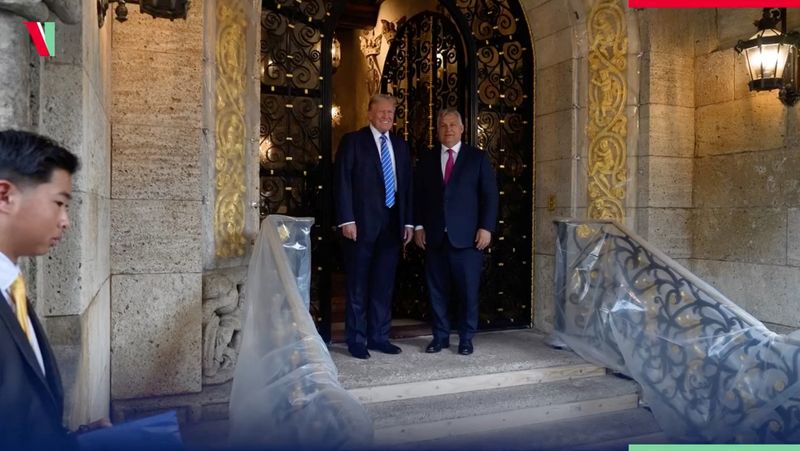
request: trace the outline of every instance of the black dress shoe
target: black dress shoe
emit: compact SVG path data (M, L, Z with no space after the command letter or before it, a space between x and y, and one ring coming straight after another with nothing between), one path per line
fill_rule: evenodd
M449 348L449 340L442 340L434 338L428 345L425 350L426 353L436 353L440 352L444 348Z
M348 348L349 351L352 356L359 359L369 359L370 355L365 345L361 344L357 344L353 345L349 345Z
M471 340L464 340L459 342L458 353L462 355L469 355L473 353L473 346Z
M399 354L402 352L401 348L387 341L388 342L376 343L371 343L366 347L369 349L376 350L383 353L390 354Z

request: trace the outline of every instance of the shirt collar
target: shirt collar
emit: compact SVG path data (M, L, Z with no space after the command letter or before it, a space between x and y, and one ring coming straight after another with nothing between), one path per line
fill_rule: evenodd
M372 133L375 140L378 141L380 137L382 134L370 123L369 127L370 127ZM388 140L388 130L385 134Z
M2 289L4 293L7 293L12 283L21 272L19 266L15 264L4 254L0 251L0 289Z
M442 153L446 153L448 149L452 149L456 155L457 155L460 150L462 142L461 144L460 140L459 142L455 144L452 148L449 148L444 145L441 146L442 150L441 149Z

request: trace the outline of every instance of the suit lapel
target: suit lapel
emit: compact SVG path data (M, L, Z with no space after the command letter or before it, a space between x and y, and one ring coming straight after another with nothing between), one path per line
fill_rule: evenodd
M23 356L27 364L31 366L38 379L47 389L51 396L54 396L51 385L47 382L31 345L18 323L16 316L3 298L0 307L0 320L4 323L6 328L13 339L20 352ZM41 327L32 309L28 309L31 321L34 325L34 331L40 344L40 350L45 361L44 344L47 342L43 338Z
M54 354L45 335L43 328L37 316L33 310L29 310L30 318L36 333L44 367L45 367L47 376L47 385L50 394L59 411L63 411L63 389L61 384L61 380ZM37 361L37 369L39 367Z
M380 158L380 149L378 146L378 144L374 138L371 128L368 126L363 129L362 137L364 149L368 149L371 155L367 157L373 162L376 169L381 176L382 180L382 166Z
M462 144L456 159L447 185L450 185L453 181L462 172L461 168L469 164L466 160L472 155L469 155L471 149L467 145L462 142Z

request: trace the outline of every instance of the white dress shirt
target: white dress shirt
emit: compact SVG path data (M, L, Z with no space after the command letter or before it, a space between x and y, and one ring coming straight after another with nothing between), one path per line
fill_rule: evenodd
M15 264L4 254L0 251L0 288L6 301L14 313L16 318L16 306L11 298L10 289L11 285L21 272L20 268ZM29 341L39 364L43 374L45 373L42 355L36 334L29 316L28 317Z

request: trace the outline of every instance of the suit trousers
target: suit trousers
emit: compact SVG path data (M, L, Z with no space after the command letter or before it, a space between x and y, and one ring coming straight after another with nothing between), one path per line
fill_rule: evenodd
M347 276L345 332L348 345L365 345L369 343L384 343L388 341L391 327L391 305L396 271L402 245L401 226L399 222L398 206L383 209L381 232L375 237L369 240L359 232L356 242L344 238L344 252Z
M427 246L426 251L425 265L426 279L430 297L432 316L432 332L435 339L444 340L449 338L450 326L448 308L451 302L456 301L459 306L459 334L460 340L471 340L476 332L478 324L478 312L480 281L483 253L475 247L463 248L453 248L446 234L439 247Z

